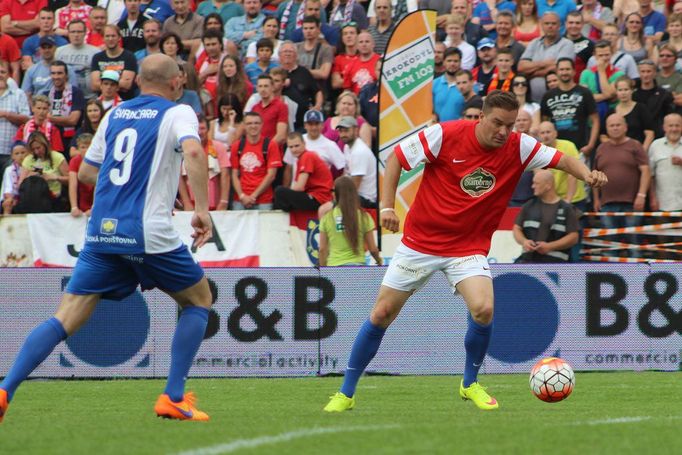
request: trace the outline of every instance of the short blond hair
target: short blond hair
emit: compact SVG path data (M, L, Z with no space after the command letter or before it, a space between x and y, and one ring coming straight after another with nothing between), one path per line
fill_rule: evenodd
M466 22L466 18L463 15L459 14L449 14L447 16L445 25L461 25L463 28Z

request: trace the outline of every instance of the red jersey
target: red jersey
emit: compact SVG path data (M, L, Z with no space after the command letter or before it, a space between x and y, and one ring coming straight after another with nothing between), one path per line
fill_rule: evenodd
M77 203L79 210L86 211L92 208L94 196L94 185L85 184L78 181L77 192L78 203ZM77 173L84 158L80 154L76 154L69 162L69 171Z
M221 54L218 59L213 59L208 56L205 51L202 54L196 57L195 70L198 76L205 68L211 64L219 65L226 54ZM217 99L217 91L219 74L217 73L206 78L203 85L206 90L210 93L212 99Z
M321 204L323 204L332 200L332 195L333 181L331 173L327 164L314 152L306 151L298 157L295 180L298 180L299 174L304 173L309 174L303 191L313 197Z
M0 60L3 60L7 62L16 62L21 60L21 52L15 40L10 36L6 34L0 32ZM11 68L10 70L10 76L11 74Z
M56 28L67 29L68 24L75 19L81 19L86 25L86 31L89 27L89 15L92 9L92 6L85 4L81 4L80 6L76 7L71 6L71 4L67 4L67 5L56 10L55 15L55 22Z
M260 184L266 176L268 169L282 167L281 153L278 144L273 141L269 142L267 156L267 163L264 162L263 155L263 136L257 144L251 144L246 138L241 155L239 151L240 140L232 142L230 159L231 169L239 169L242 191L246 194L251 194ZM273 202L273 190L271 184L257 199L257 204L264 204ZM234 200L239 200L239 195L235 194Z
M352 90L357 95L364 86L375 82L377 78L375 71L376 63L381 57L375 53L367 61L363 61L358 57L353 60L348 64L348 68L344 74L344 79L343 88Z
M38 15L41 8L47 7L47 0L27 0L22 3L20 0L0 0L0 18L9 14L10 21L26 21L35 19ZM11 35L20 49L25 39L29 37L32 34L27 32L26 34L18 35Z
M262 118L262 136L271 139L273 139L277 131L277 123L283 123L288 126L288 107L283 101L277 98L273 98L267 106L264 106L262 100L257 103L253 106L252 111L259 113Z
M345 81L346 73L352 62L357 58L357 54L355 55L340 54L335 56L332 67L332 73L339 73Z
M414 250L427 254L448 257L462 257L476 254L487 255L490 247L491 237L497 227L523 171L538 168L555 167L562 156L561 152L542 144L530 136L513 132L503 146L495 149L484 149L475 137L475 127L479 122L463 121L451 121L434 125L400 142L394 150L402 167L408 171L423 161L425 166L422 180L418 192L405 220L403 243Z

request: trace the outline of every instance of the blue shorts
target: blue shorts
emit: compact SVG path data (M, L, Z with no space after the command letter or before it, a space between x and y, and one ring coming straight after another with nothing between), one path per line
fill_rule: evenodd
M186 245L181 246L170 252L159 254L109 254L91 251L86 247L81 252L65 291L71 294L79 295L102 294L103 298L113 300L121 300L133 293L139 284L143 291L155 288L168 292L178 292L188 288L199 282L204 276L203 269L195 262Z

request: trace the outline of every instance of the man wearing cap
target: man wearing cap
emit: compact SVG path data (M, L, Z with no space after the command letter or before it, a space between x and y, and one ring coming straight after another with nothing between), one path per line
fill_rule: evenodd
M311 109L304 114L304 126L307 133L302 136L305 142L305 149L316 153L325 163L329 167L333 177L337 177L344 172L346 163L344 155L335 142L331 141L322 134L324 119L322 112L318 110ZM287 149L284 156L283 161L286 166L284 173L283 186L289 186L292 181L292 176L296 174L296 168L297 158Z
M274 97L272 77L267 74L262 74L258 77L256 89L261 99L253 107L252 111L259 113L263 121L262 136L268 138L281 145L285 144L288 128L288 109L284 102Z
M113 70L105 70L100 78L101 95L97 98L102 104L105 110L105 111L120 104L122 100L119 95L119 81L120 77L118 72Z
M53 86L50 71L50 66L55 59L56 45L56 39L52 36L48 35L42 37L39 42L41 56L41 60L29 68L24 77L21 88L29 98L34 95L47 93ZM76 83L77 79L74 70L69 68L68 73L69 79L69 83Z
M64 61L54 60L50 66L50 73L53 85L47 93L50 103L50 114L47 119L58 127L66 151L69 150L70 142L74 135L76 127L79 123L85 108L85 99L82 92L78 86L67 81L68 66Z
M482 96L486 94L494 73L495 67L495 62L497 54L495 46L495 42L491 39L486 37L480 40L476 46L478 58L480 64L472 69L472 74L474 82L474 92Z
M361 202L361 206L365 208L376 208L377 192L377 162L376 158L368 146L358 137L358 127L357 120L350 116L342 116L336 128L339 132L340 138L345 145L344 149L344 153L346 160L346 174L352 178L358 190Z
M56 59L63 61L76 73L77 79L77 84L83 93L86 99L94 97L94 93L91 88L91 82L90 78L92 59L100 50L96 47L85 43L85 36L87 31L85 22L77 18L68 25L69 44L59 47L56 52Z
M530 78L532 101L540 103L546 90L544 76L550 71L556 70L556 60L565 57L575 60L574 43L560 35L560 18L555 12L546 12L541 19L542 36L531 41L521 58L518 65L518 72L526 74Z

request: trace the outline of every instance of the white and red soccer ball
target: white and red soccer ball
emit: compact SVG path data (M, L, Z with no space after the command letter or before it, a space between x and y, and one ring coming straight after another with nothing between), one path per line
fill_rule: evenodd
M573 370L569 364L561 358L553 357L549 357L541 360L532 368L529 381L531 390L534 395L541 400L547 402L556 402L561 401L568 397L574 389L575 383L575 376Z

